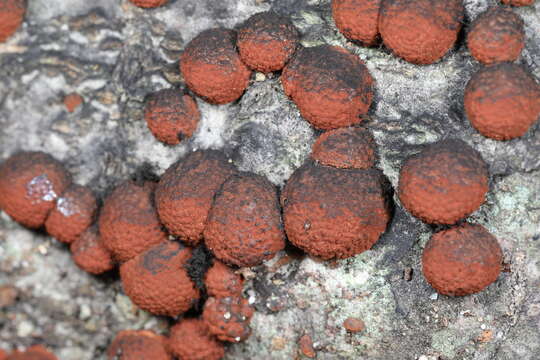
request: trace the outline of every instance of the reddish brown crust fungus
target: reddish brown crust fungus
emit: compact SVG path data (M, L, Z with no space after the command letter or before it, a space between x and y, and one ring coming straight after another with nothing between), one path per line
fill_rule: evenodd
M167 0L130 0L133 4L139 7L144 8L154 8L159 7L167 3L169 1Z
M491 64L501 62L517 60L525 44L525 40L524 23L520 16L507 7L494 6L478 16L473 23L470 31L467 37L467 45L473 57L483 64Z
M225 351L223 344L210 334L207 326L203 320L199 319L185 319L175 325L170 330L170 334L168 342L168 347L173 354L180 359L185 360L218 360L224 357Z
M242 96L249 83L251 72L241 60L236 48L236 31L220 28L204 30L186 46L180 60L180 69L189 88L207 101L214 104L225 104L236 100Z
M462 0L383 0L379 20L379 30L385 45L389 48L398 56L409 62L417 64L431 64L442 58L450 49L456 41L464 15L464 9Z
M528 6L534 4L535 0L502 0L502 3L514 6Z
M24 19L25 14L27 5L26 0L0 0L0 42L4 42L11 36L15 33L22 23Z
M297 30L288 18L280 16L273 12L269 11L256 14L249 18L239 29L237 43L241 59L250 68L254 70L266 73L281 70L289 60L294 53L298 44L299 38L299 34Z
M293 174L287 183L281 197L283 208L285 229L289 239L293 244L310 254L325 259L346 258L370 249L384 232L390 219L390 211L382 173L378 170L339 169L306 163Z
M531 125L535 123L540 115L540 86L531 74L526 71L519 65L507 63L503 63L483 68L473 75L467 85L465 92L465 108L467 116L473 126L484 136L498 140L507 140L522 136L527 132Z
M322 134L313 145L312 150L311 157L322 164L339 168L347 168L366 169L374 166L376 159L376 144L371 134L368 130L363 128L348 127L329 131Z
M153 199L156 183L147 181L142 184L138 184L132 181L126 181L118 186L105 200L99 219L99 230L103 243L117 261L124 262L134 257L154 245L167 240L168 236L163 230L158 218Z
M163 315L175 317L187 311L199 298L199 292L190 278L185 267L192 254L191 250L177 242L167 241L152 247L141 254L121 265L120 274L124 291L134 303L142 309L157 315Z
M185 242L190 245L195 245L200 242L214 196L225 180L236 171L233 165L229 163L223 153L213 150L192 152L169 168L162 177L156 190L156 206L162 223L166 226L170 233L181 238Z
M370 46L375 44L379 34L378 25L380 8L382 0L332 0L332 14L337 27L342 34L349 39L362 42L365 46Z
M8 355L4 350L0 349L0 360L6 360Z
M453 224L477 210L484 201L489 185L489 177L487 165L478 152L462 141L450 139L428 145L423 151L408 158L403 165L400 172L399 187L399 198L404 207L415 216L428 223L439 224Z
M327 130L356 124L362 121L361 117L367 113L372 101L374 81L365 65L358 57L339 47L326 45L307 48L300 48L292 59L284 68L281 79L285 93L296 103L302 116L316 128Z
M349 317L344 321L343 325L345 329L349 332L353 333L357 333L365 330L365 324L361 319Z
M76 265L86 272L93 274L100 274L113 269L115 265L112 256L105 246L103 245L98 231L97 226L92 226L85 231L75 241L71 243L70 248L72 254L72 258Z
M77 239L93 222L96 214L97 206L97 202L93 192L87 187L73 184L56 200L56 206L52 209L47 218L45 225L47 232L58 240L65 243L71 243Z
M73 113L83 102L83 98L77 93L73 93L66 95L64 98L64 104L68 112Z
M117 333L117 335L107 349L107 356L109 360L172 360L166 349L166 338L151 331L143 330L124 330Z
M60 162L49 155L42 152L19 152L6 159L0 166L0 208L16 221L29 228L38 228L44 225L47 216L54 206L57 199L71 183L71 177Z
M145 110L145 118L148 127L154 136L161 142L171 145L175 145L181 142L183 139L191 137L197 128L200 118L200 114L196 101L190 96L177 89L165 89L149 95Z
M243 281L241 276L237 274L229 267L219 261L215 260L211 268L206 272L204 281L208 295L212 297L232 297L241 295L243 288Z
M285 236L283 230L277 193L275 187L265 178L252 174L243 174L236 176L231 176L223 185L217 194L210 212L204 234L205 243L207 247L217 258L226 263L242 267L257 265L273 257L275 253L285 248Z
M16 351L9 355L6 360L57 360L57 357L41 345L30 346L25 352Z
M423 272L426 279L436 291L442 294L453 296L461 296L475 293L481 291L497 279L501 270L502 260L502 251L496 238L480 225L464 223L465 224L435 233L427 243L423 253L422 260Z
M210 297L205 304L202 317L208 328L211 334L215 335L220 341L235 342L240 342L250 337L251 331L249 324L254 312L253 308L249 304L247 300L239 297L215 298Z

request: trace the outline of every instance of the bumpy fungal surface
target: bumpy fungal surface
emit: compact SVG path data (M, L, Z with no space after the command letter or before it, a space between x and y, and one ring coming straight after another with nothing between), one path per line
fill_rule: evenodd
M289 19L270 11L256 14L249 18L239 29L237 43L241 59L248 67L254 70L266 73L281 70L289 60L294 53L298 44L299 38L299 33Z
M163 231L154 206L153 195L156 184L149 181L139 184L129 180L119 185L105 200L99 218L99 230L103 243L117 261L124 262L134 257L154 245L167 240L167 234Z
M372 101L374 81L366 66L359 58L340 47L325 45L307 48L300 48L283 70L281 80L285 92L295 103L298 107L302 116L318 129L328 130L360 123L363 115L367 113Z
M214 196L226 179L236 171L233 165L229 163L226 157L223 153L213 150L192 152L169 168L162 177L156 189L156 206L161 221L171 234L179 237L188 244L193 246L199 243L211 208Z
M91 190L87 187L75 184L71 184L56 201L56 205L49 214L46 220L45 225L47 232L58 240L65 243L71 243L77 239L93 222L97 211L97 202L95 196Z
M87 272L93 274L101 274L114 268L115 264L111 254L103 244L98 231L97 226L92 226L80 235L70 246L70 250L72 254L72 259L78 267Z
M177 316L187 311L199 298L199 292L188 275L185 265L190 258L192 253L190 249L177 242L167 241L152 247L136 257L121 265L120 274L124 291L137 306L156 315Z
M247 300L240 297L214 298L212 297L206 301L204 308L202 317L211 334L215 335L220 341L235 342L240 342L250 337L251 331L249 324L254 312L253 308L249 304Z
M124 330L117 333L117 335L107 349L107 354L108 360L172 360L166 349L166 338L151 331L143 330Z
M211 335L207 326L203 320L199 319L183 319L170 329L170 335L168 341L168 347L173 354L180 359L185 360L218 360L225 356L225 350L223 344L216 339L213 335Z
M376 152L376 144L372 135L367 129L354 127L349 127L328 131L322 134L313 145L312 150L311 157L315 160L324 165L340 168L347 168L366 169L374 166L377 157Z
M467 116L472 125L484 136L498 140L507 140L523 136L527 131L538 119L540 115L540 86L533 76L517 64L503 63L482 68L472 76L466 87L464 103Z
M180 69L189 88L207 101L214 104L224 104L237 100L243 94L249 83L251 72L241 60L236 48L236 39L237 35L235 31L222 28L216 28L203 31L186 46L180 60Z
M200 118L200 113L196 102L191 96L178 89L165 89L150 95L147 100L145 110L145 118L148 127L154 136L161 142L171 145L175 145L187 138L191 137L197 128Z
M5 42L8 38L14 34L23 22L26 10L27 4L26 0L0 0L0 42Z
M285 229L290 242L310 254L325 259L346 258L370 249L384 232L391 217L386 191L383 185L385 179L379 170L340 169L306 163L293 174L287 183L281 197L283 208Z
M144 8L153 8L161 6L167 3L169 1L167 0L130 0L133 4L139 7Z
M39 228L43 226L49 213L54 207L57 199L71 183L71 177L62 164L51 156L42 152L27 152L23 151L12 155L0 165L0 208L16 221L29 228Z
M235 273L232 269L221 262L216 260L215 259L213 265L208 270L205 275L204 281L208 295L215 298L240 296L243 289L243 281L241 276Z
M66 95L63 100L65 106L67 111L71 113L73 113L83 102L84 101L82 97L77 93L72 93L67 95Z
M477 210L484 201L489 185L489 177L487 165L478 152L462 141L450 139L428 145L423 151L407 159L401 168L399 183L399 198L404 207L417 217L428 223L441 224L453 224Z
M519 56L525 44L525 40L524 23L520 16L507 7L494 6L478 16L474 22L467 37L467 44L472 56L482 63L487 64L516 60Z
M379 20L379 30L385 45L389 48L398 56L409 62L417 64L431 64L442 58L456 42L464 15L464 9L462 0L383 0Z
M378 38L379 32L378 28L379 14L382 0L332 0L332 14L336 25L340 32L346 37L351 40L359 41L368 46L374 45Z
M0 349L0 360L6 360L8 355L4 350Z
M275 253L285 248L285 236L282 225L277 192L274 186L265 178L252 174L243 174L230 177L223 185L215 197L204 233L205 244L214 254L217 258L226 263L243 267L257 265L273 257Z
M514 6L528 6L534 4L535 0L502 0L502 3Z
M23 352L15 351L11 355L7 356L6 360L57 360L57 357L43 346L41 345L32 346Z
M447 295L460 296L471 294L481 291L496 280L500 274L502 261L502 251L496 238L480 225L464 223L465 224L435 233L425 247L422 258L423 273L426 279L437 292Z

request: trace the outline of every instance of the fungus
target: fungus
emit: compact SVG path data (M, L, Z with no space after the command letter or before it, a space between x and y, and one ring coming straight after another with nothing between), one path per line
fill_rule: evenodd
M190 278L185 267L192 254L191 250L177 242L167 241L154 246L121 265L120 274L124 291L133 302L142 309L154 314L175 317L189 310L199 298L199 292Z
M461 296L475 293L481 291L496 280L500 274L502 262L502 251L495 237L480 225L466 223L434 234L425 246L422 258L423 273L429 284L439 293L452 296Z
M525 39L524 24L522 18L507 7L494 6L478 16L471 26L471 29L467 37L467 44L472 56L482 63L487 65L495 63L516 60L519 56L525 44Z
M453 224L466 217L479 208L485 199L489 184L489 177L487 165L479 153L464 142L460 140L449 139L428 145L423 151L408 158L403 165L400 172L399 187L399 198L404 207L413 215L428 223L439 224Z
M139 7L144 8L154 8L159 7L167 3L169 1L167 0L130 0L133 4Z
M226 263L242 267L260 265L262 261L270 259L279 251L285 247L285 237L282 225L278 198L276 189L269 181L262 177L252 174L243 174L236 176L231 176L222 186L216 195L208 219L204 234L205 244L217 258Z
M472 125L484 136L498 140L507 140L523 136L527 131L537 120L540 115L540 86L532 75L517 64L504 63L482 68L472 76L466 87L464 103L467 116Z
M502 0L502 3L514 6L529 6L534 4L535 0Z
M14 34L21 25L23 21L26 10L27 5L26 0L4 0L0 2L0 42L5 42L8 38Z
M225 104L236 100L242 96L249 83L251 72L241 60L236 48L236 31L220 28L204 30L186 46L180 60L180 69L189 88L207 101L214 104Z
M324 165L340 168L347 168L366 169L374 166L376 159L376 145L372 135L367 129L352 127L348 127L325 132L319 137L313 145L312 150L311 157L315 160Z
M76 265L86 272L93 274L100 274L113 269L115 265L111 255L107 248L103 245L98 231L97 226L93 226L88 229L70 245L70 250L72 254L72 258Z
M168 347L175 356L183 360L218 360L225 356L225 350L223 344L217 340L214 336L210 334L207 326L203 320L199 319L183 319L170 329L170 335L168 341Z
M153 196L156 183L147 181L141 184L129 180L116 187L110 195L105 199L99 219L99 230L103 244L112 254L115 260L124 262L134 257L154 245L167 240L167 234L163 231L154 206Z
M380 8L382 0L332 0L332 14L337 27L342 34L350 40L358 41L367 46L375 45L379 34L378 25Z
M10 355L8 356L6 360L57 360L57 357L49 351L42 345L35 345L30 347L23 352L15 351Z
M383 0L379 20L379 30L385 45L389 48L398 56L409 62L417 64L431 64L442 58L456 42L464 15L464 8L462 0Z
M351 333L356 333L361 332L365 330L365 324L361 319L349 317L344 321L343 325L346 330Z
M117 335L107 349L107 356L109 360L172 360L166 349L166 338L151 331L145 330L124 330L117 333Z
M195 246L200 242L214 196L225 180L236 171L233 165L229 163L223 153L213 150L191 152L184 158L170 166L162 177L156 189L156 206L161 221L171 234L180 237L187 245Z
M72 93L65 96L63 101L67 111L71 113L73 113L83 102L83 98L77 93Z
M246 299L239 297L216 298L210 297L205 304L202 317L210 332L220 340L230 342L239 342L248 338L252 332L249 326L250 320L253 315L254 311Z
M365 65L359 58L340 47L325 45L307 48L300 48L289 63L284 68L281 79L285 93L296 103L302 116L316 128L326 130L347 126L359 123L364 119L360 118L367 113L372 101L374 81Z
M148 127L154 136L161 142L171 145L176 145L186 138L190 138L197 128L200 118L200 113L196 102L191 96L177 89L164 89L150 95L147 100L145 110L145 118Z
M298 44L299 38L299 34L297 30L288 18L280 16L270 11L256 14L251 17L242 24L238 32L238 36L237 43L241 59L248 67L254 70L266 73L281 70L289 60L294 53Z
M56 200L56 205L49 214L45 222L46 231L58 240L65 243L71 243L77 239L93 222L96 214L97 206L97 202L93 192L87 187L73 184Z
M205 283L207 292L209 296L218 298L225 297L235 297L241 295L243 288L243 281L241 276L237 274L230 268L219 261L214 260L214 264L210 268L205 275L204 283Z
M296 170L287 183L281 197L283 208L285 229L290 242L310 254L326 260L334 258L342 259L353 256L371 248L384 232L391 217L385 178L379 170L340 169L313 164L308 162Z
M71 177L60 162L49 155L42 152L20 152L11 156L0 165L0 208L16 221L29 228L39 228L43 226L50 211L54 208L57 197L61 195L71 183Z

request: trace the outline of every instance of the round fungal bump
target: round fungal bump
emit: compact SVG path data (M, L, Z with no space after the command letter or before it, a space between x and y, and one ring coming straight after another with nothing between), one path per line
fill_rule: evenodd
M43 226L50 211L54 208L57 198L62 195L71 183L71 177L62 164L51 156L42 152L28 152L24 151L12 155L0 165L0 208L8 214L12 219L29 228L39 228Z
M192 40L185 48L180 61L180 68L187 85L192 91L212 104L224 104L232 102L241 97L249 83L251 72L241 60L236 48L236 39L237 35L235 31L222 28L214 28L203 31Z
M241 59L250 69L266 73L281 70L289 60L294 53L298 44L299 38L299 34L297 30L288 18L279 15L271 11L256 14L251 17L242 24L238 31L238 36L237 43Z
M117 333L117 335L107 349L107 356L108 360L125 359L134 359L172 360L166 349L166 339L162 336L147 330L124 330Z
M520 16L507 7L495 6L490 8L476 18L472 25L467 37L467 44L472 56L480 62L486 65L502 62L510 62L516 60L519 56L525 44L525 40L524 23Z
M312 148L311 158L324 165L340 168L346 168L367 169L373 167L377 158L376 149L376 144L372 135L366 128L348 127L329 131L324 133L317 139Z
M389 202L384 176L379 170L340 169L312 164L308 162L294 172L281 195L285 228L289 240L296 246L310 254L326 260L348 258L371 248L385 231L391 217Z
M240 296L243 289L243 281L241 276L235 273L232 269L221 262L216 260L215 259L213 265L208 270L205 275L204 280L207 292L209 296L218 298Z
M379 20L379 30L384 43L393 53L407 61L416 64L431 64L441 59L452 47L456 42L464 15L464 8L462 0L383 0Z
M489 187L489 177L487 165L478 152L462 141L450 139L431 144L419 153L408 158L403 165L400 172L399 187L399 198L404 207L413 215L428 223L439 224L453 224L477 210L484 201Z
M237 176L231 176L222 186L216 196L210 212L204 233L205 244L218 259L226 263L242 267L259 265L265 260L272 258L276 253L285 247L285 236L282 225L277 190L269 181L262 177L252 174L242 174Z
M379 35L379 31L378 26L380 9L382 0L332 0L332 13L336 26L343 35L350 40L358 41L367 46L373 45L377 42Z
M92 226L82 233L76 240L71 243L70 248L73 260L78 267L87 272L93 274L100 274L113 269L115 265L111 254L103 244L98 231L97 226Z
M27 6L26 0L4 0L0 2L0 42L4 42L16 32L23 22Z
M508 63L503 63L482 68L472 76L466 87L464 103L467 116L472 125L484 136L497 140L507 140L523 136L538 119L540 115L540 86L534 77L520 65Z
M177 242L167 241L152 247L141 254L121 265L120 272L123 288L127 296L140 308L154 314L174 317L184 313L192 307L199 298L199 292L187 272L186 265L192 254L191 250Z
M534 4L535 0L502 0L502 3L505 4L519 7L524 6L529 6Z
M225 356L225 346L220 342L210 333L207 324L201 319L184 319L170 328L170 335L168 341L168 347L175 356L183 360L218 360Z
M424 276L430 285L439 293L452 296L463 296L479 292L495 281L500 274L502 262L502 251L496 238L480 225L465 223L465 224L435 233L425 246L422 258L422 268Z
M169 1L167 0L129 0L130 2L139 7L144 8L154 8L159 7L164 5Z
M307 48L300 48L290 62L284 68L281 79L285 93L293 100L298 107L302 116L316 128L326 130L358 124L363 120L362 116L366 115L372 102L374 81L364 63L357 57L341 47L326 45Z
M56 205L49 214L45 223L45 227L48 233L60 241L68 244L74 242L94 221L97 209L97 201L95 196L91 190L87 187L75 184L73 184L56 200Z
M178 89L164 89L149 95L146 102L145 113L145 120L149 129L158 140L169 145L175 145L186 139L191 137L197 128L201 116L196 101L189 95Z
M249 304L247 300L240 297L215 298L211 297L206 301L203 312L202 317L210 332L220 340L235 343L243 341L249 337L251 333L251 329L249 324L254 312L253 308Z

